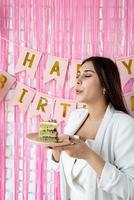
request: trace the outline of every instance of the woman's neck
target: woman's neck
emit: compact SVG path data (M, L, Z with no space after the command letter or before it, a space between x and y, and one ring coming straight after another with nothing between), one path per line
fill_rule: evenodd
M92 121L97 121L102 119L104 115L108 105L105 103L96 103L98 104L87 105L87 107L89 111L90 114L89 119Z

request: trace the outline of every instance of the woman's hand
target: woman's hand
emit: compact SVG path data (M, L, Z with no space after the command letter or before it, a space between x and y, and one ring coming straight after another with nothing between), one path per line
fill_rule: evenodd
M62 144L61 142L61 146L55 147L53 149L61 151L65 151L70 157L73 157L79 159L86 159L84 160L88 159L89 155L90 157L90 152L91 150L83 140L75 138L76 137L70 136L69 135L69 139L70 143L66 145L62 146Z
M59 162L60 158L61 151L59 147L59 149L54 148L56 144L57 145L61 145L59 144L65 145L70 144L69 137L68 135L62 135L64 134L60 135L59 133L59 138L61 142L62 143L55 143L53 144L49 143L51 144L47 146L47 148L52 150L52 158L55 162Z
M77 159L82 159L86 160L89 165L94 169L98 176L101 176L101 174L105 164L105 162L101 156L99 155L88 146L82 139L78 139L74 137L70 136L69 135L69 139L70 143L66 145L62 145L62 143L61 142L61 146L55 147L53 149L61 151L65 151L70 157L73 157Z

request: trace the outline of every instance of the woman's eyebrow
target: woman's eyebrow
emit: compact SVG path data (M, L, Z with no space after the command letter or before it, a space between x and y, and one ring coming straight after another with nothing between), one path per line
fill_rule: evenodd
M86 72L90 72L95 73L95 71L87 69L88 70L84 70L84 74ZM77 74L81 74L80 70L79 72L78 70Z
M84 70L84 72L90 72L95 73L95 71L87 69L88 70Z

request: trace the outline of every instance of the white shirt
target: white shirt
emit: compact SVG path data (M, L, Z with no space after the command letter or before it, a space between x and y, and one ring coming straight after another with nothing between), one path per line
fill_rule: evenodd
M106 162L104 167L100 179L95 172L85 160L78 159L75 166L74 165L75 158L69 157L63 150L59 164L52 162L55 169L59 167L60 171L61 183L61 196L62 200L77 200L78 198L84 200L134 200L134 119L128 115L122 112L115 110L110 104L107 109L93 144L89 144L90 148L91 148L102 157ZM82 123L88 114L88 109L78 109L71 114L64 132L69 135L73 135Z

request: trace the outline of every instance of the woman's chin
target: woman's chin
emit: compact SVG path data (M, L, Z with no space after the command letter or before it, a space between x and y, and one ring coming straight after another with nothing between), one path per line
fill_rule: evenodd
M84 99L79 97L80 96L76 96L76 101L79 103L84 103Z

